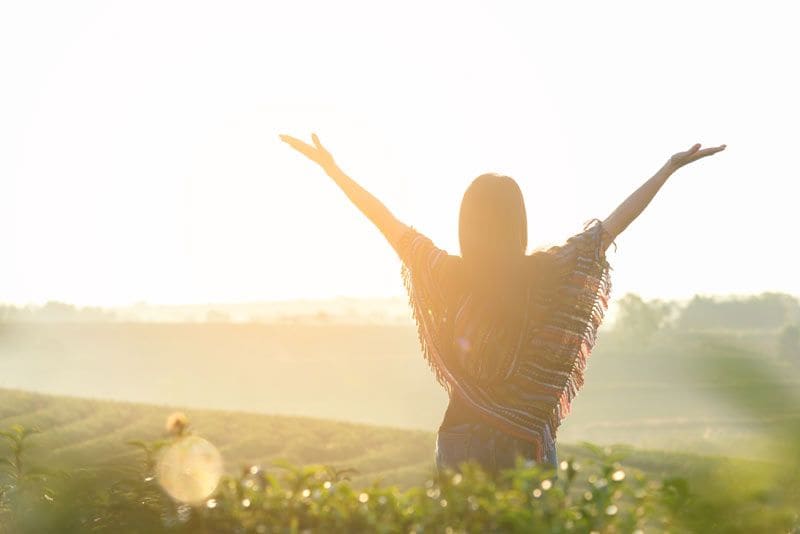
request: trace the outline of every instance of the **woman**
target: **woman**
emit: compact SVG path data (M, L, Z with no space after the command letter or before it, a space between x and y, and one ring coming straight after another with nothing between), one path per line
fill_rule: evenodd
M284 134L279 138L321 166L350 199L381 231L402 259L402 272L425 358L451 399L437 435L436 464L440 472L450 469L458 470L463 461L474 460L492 475L516 466L518 457L557 468L556 432L583 381L583 372L608 303L610 289L609 266L604 253L610 244L644 209L671 174L684 165L725 149L725 145L700 150L700 143L673 155L661 168L603 221L592 219L581 232L569 238L565 244L527 255L527 220L522 193L513 178L490 173L477 177L463 194L459 223L460 257L437 248L425 235L397 220L382 203L345 174L313 133L313 146Z

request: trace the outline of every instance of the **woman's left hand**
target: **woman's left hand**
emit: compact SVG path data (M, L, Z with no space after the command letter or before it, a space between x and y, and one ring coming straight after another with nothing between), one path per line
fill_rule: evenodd
M293 148L321 166L329 176L333 172L339 168L330 153L321 144L316 134L312 133L313 146L289 135L283 134L279 135L280 139L288 144Z
M685 165L694 161L712 155L725 149L726 145L725 144L715 147L701 149L701 144L697 143L691 147L686 151L674 154L669 160L667 164L672 170L676 170Z

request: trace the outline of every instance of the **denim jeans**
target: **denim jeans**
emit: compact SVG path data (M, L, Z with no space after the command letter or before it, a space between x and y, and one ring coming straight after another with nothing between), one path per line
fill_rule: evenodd
M533 461L534 451L534 444L530 442L508 435L488 425L480 423L464 423L438 430L435 458L437 468L440 473L446 468L457 470L460 463L469 460L475 460L489 473L496 475L502 470L514 468L516 456L520 454L523 458ZM553 445L553 452L544 462L558 470L558 459Z

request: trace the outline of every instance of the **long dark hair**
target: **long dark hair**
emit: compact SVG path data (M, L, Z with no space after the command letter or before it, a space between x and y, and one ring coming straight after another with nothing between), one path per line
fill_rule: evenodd
M510 177L493 173L487 173L475 178L465 192L461 204L459 222L459 237L462 257L467 264L480 265L489 268L507 266L519 261L525 254L527 246L527 217L524 200L518 184Z
M459 220L459 239L466 279L474 295L480 299L490 313L519 313L519 305L526 296L529 284L546 283L549 274L547 253L542 252L526 255L528 240L527 214L522 192L516 181L508 176L487 172L475 178L465 192L461 204Z

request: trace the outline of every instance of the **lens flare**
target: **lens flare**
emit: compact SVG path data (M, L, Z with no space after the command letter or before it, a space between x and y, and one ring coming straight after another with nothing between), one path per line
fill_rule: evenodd
M213 444L198 436L189 435L180 438L163 450L157 465L157 474L158 480L163 489L173 498L178 501L191 504L197 504L208 498L215 490L220 480L223 471L221 455Z

